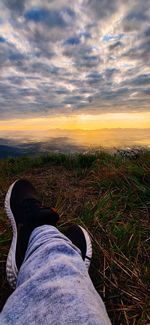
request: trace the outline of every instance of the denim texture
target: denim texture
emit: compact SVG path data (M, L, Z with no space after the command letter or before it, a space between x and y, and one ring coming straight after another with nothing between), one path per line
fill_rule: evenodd
M80 250L66 237L56 228L48 225L44 225L35 229L31 234L24 261L19 271L16 289L8 299L0 315L0 325L30 325L34 324L49 325L67 325L71 324L78 325L111 325L103 301L96 291L93 285L81 256Z

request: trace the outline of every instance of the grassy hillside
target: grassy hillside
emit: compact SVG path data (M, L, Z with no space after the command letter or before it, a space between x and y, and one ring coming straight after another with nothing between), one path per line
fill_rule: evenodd
M103 152L93 155L84 155L78 154L74 155L52 154L31 159L27 157L5 159L0 161L0 254L0 265L1 283L0 302L2 307L5 301L11 292L5 277L5 263L10 243L12 233L3 208L4 198L9 185L17 178L24 177L32 181L38 190L42 199L43 205L49 205L56 206L60 214L60 219L59 228L62 232L69 223L78 223L86 227L90 233L93 240L94 253L90 273L92 279L97 290L100 294L104 301L113 324L133 324L137 325L150 324L150 314L148 292L148 286L150 283L149 219L150 215L150 152L142 153L138 158L131 160L127 158L113 157L110 155Z

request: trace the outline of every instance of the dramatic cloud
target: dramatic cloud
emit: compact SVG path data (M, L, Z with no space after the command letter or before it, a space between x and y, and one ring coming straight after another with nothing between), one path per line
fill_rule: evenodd
M150 9L148 0L123 1L119 0L79 0L75 1L63 0L44 1L36 0L1 0L0 5L1 16L0 21L0 67L1 71L0 82L0 119L8 119L26 116L43 116L59 114L68 114L123 112L132 112L149 111L150 79Z

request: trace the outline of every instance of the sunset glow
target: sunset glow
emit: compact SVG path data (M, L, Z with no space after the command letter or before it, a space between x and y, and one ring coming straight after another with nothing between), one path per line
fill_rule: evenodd
M96 130L106 128L150 128L150 113L146 112L142 113L113 113L94 115L88 115L84 114L72 116L63 116L63 115L51 117L44 118L24 119L14 119L10 120L0 121L0 131L26 131L30 130L34 131L36 130L41 131L45 131L54 129L71 130L81 129L82 130Z
M131 132L122 131L122 143L132 144L139 143L150 145L150 90L149 49L150 34L149 21L150 13L148 0L119 1L99 0L79 0L75 1L65 0L29 0L1 0L0 5L0 64L1 68L0 81L0 145L13 145L13 140L17 146L20 141L33 141L37 142L46 138L48 142L53 138L64 138L68 141L73 137L74 141L96 143L100 146L108 144L106 135L102 138L102 130L108 130L108 138L115 137L112 141L112 146L117 140L117 130L130 130ZM88 136L88 132L101 130L101 136L93 133ZM110 135L112 129L114 135Z

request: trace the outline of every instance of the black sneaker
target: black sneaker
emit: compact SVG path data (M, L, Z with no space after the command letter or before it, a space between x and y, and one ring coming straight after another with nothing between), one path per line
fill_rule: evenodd
M58 220L59 220L59 216L54 208L46 208L42 207L36 191L32 184L29 181L22 179L16 181L10 186L6 195L5 202L5 209L13 230L13 236L12 241L8 255L6 266L6 272L8 281L11 287L15 288L17 279L18 271L24 259L25 254L30 236L32 231L37 227L46 224L55 226Z
M87 268L88 269L89 269L91 261L92 255L92 244L91 239L87 231L82 227L78 225L72 225L65 231L65 235L71 240L73 244L79 248L81 252L82 258L84 261Z

